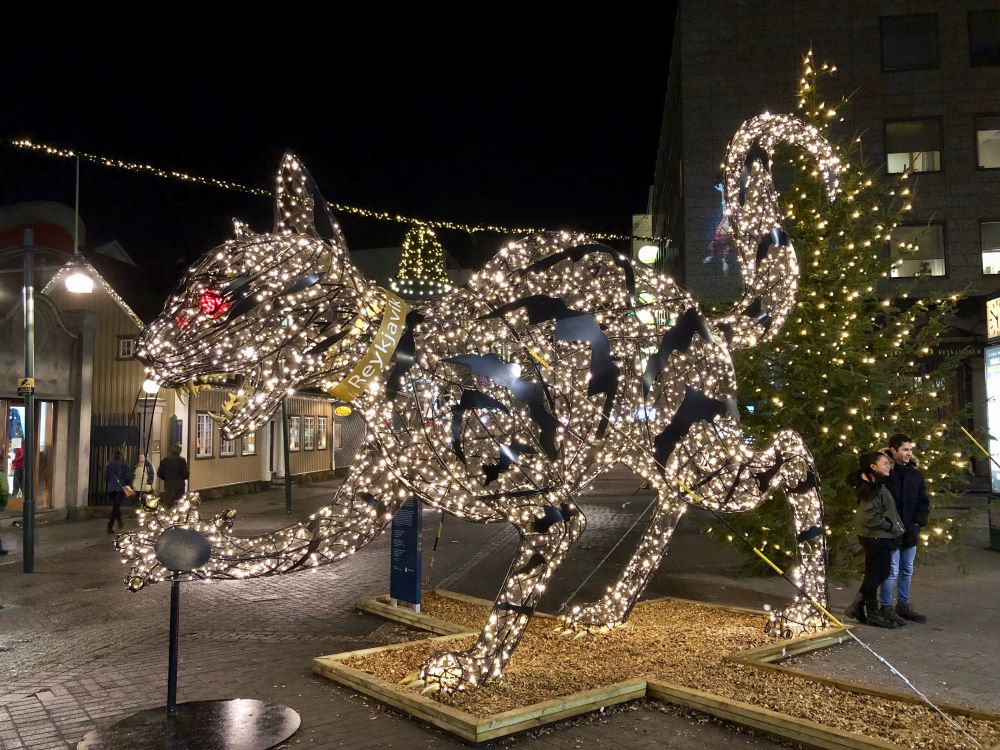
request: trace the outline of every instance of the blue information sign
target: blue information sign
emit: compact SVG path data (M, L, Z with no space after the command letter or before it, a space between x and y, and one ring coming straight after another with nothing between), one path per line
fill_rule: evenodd
M390 599L407 602L419 607L421 600L421 563L422 521L421 506L418 500L412 498L399 508L393 519L391 527L391 546Z

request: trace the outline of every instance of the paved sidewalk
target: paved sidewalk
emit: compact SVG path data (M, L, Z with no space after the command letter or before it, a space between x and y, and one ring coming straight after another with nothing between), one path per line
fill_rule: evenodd
M0 530L13 555L0 559L0 749L71 748L91 728L164 703L169 587L156 585L132 595L121 584L125 572L110 544L103 519L47 525L38 529L35 574L22 575L16 528ZM312 656L379 645L412 637L412 631L353 610L354 599L388 589L388 540L386 535L338 565L273 579L190 584L182 589L179 700L252 697L290 705L302 715L302 728L284 747L343 748L382 747L462 747L458 741L311 674ZM917 569L913 598L932 621L890 632L861 628L860 633L936 698L1000 710L1000 643L997 626L1000 555L976 549L977 540L967 555L969 573L957 574L951 566ZM689 717L653 702L640 702L497 743L527 747L688 748L777 747L775 743L699 717ZM638 485L632 477L614 473L580 501L589 521L586 533L547 593L542 609L554 611L579 587L578 599L601 592L632 549L636 528L588 582L584 580L630 528L651 498L643 492L621 507ZM733 553L712 543L685 521L648 595L669 594L731 604L780 604L789 591L781 580L737 578ZM501 584L517 541L508 526L471 524L448 518L438 552L431 551L438 513L425 512L424 566L426 583L492 599ZM333 483L294 487L294 514L286 517L281 489L205 504L205 513L236 505L240 512L236 529L242 535L273 529L304 516L328 500ZM801 660L809 670L898 686L859 648L845 645ZM854 589L834 591L834 608L843 609Z

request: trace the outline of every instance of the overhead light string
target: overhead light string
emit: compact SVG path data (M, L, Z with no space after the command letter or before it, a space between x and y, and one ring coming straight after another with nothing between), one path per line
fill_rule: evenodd
M272 196L273 192L267 189L249 186L235 181L192 174L141 163L40 143L27 138L2 138L0 142L14 148L56 158L76 159L107 168L142 173L160 178L258 196ZM549 228L509 226L498 224L470 224L444 219L428 219L327 201L328 208L334 211L376 220L430 228L463 231L473 234L484 233L524 236L553 231ZM586 232L591 238L604 241L636 241L665 243L668 238L600 232Z

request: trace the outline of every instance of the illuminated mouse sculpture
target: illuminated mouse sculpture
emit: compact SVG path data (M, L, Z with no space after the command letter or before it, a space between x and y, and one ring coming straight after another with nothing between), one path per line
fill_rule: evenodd
M584 486L619 462L655 487L659 498L644 535L617 581L598 602L572 609L563 622L574 631L623 624L660 563L674 529L691 502L723 512L750 510L780 490L791 504L799 560L793 574L807 598L826 604L824 515L813 459L797 433L784 429L768 447L749 447L738 422L732 352L768 342L795 304L798 270L794 249L783 231L770 169L774 147L780 140L811 152L835 199L839 159L815 129L790 116L763 114L744 123L728 147L724 190L745 287L729 315L712 321L677 283L582 235L549 232L506 244L465 287L415 308L365 279L351 263L344 239L298 158L286 154L277 179L275 232L257 235L238 222L235 238L202 257L139 340L138 353L152 380L174 388L201 376L224 374L234 389L223 409L223 434L232 438L262 427L286 394L301 388L323 389L362 412L370 432L333 502L301 522L263 536L243 538L231 534L232 513L200 519L196 496L186 495L175 509L149 509L141 514L141 530L121 536L117 544L131 570L125 582L133 590L174 575L157 564L153 546L163 530L178 525L199 530L213 545L210 562L182 578L249 578L289 573L330 563L355 552L384 530L401 504L412 496L455 516L474 521L512 523L520 533L520 548L477 642L465 651L436 653L419 674L428 690L461 690L501 676L550 578L584 530L585 519L575 501ZM825 626L823 615L802 597L772 617L771 632L788 635Z

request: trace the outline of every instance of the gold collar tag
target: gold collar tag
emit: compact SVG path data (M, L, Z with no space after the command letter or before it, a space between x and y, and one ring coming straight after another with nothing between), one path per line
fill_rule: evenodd
M368 350L343 381L329 389L330 394L349 404L365 391L370 384L382 375L390 361L405 329L405 319L409 309L407 304L400 298L388 291L380 289L385 299L385 306L381 323Z

